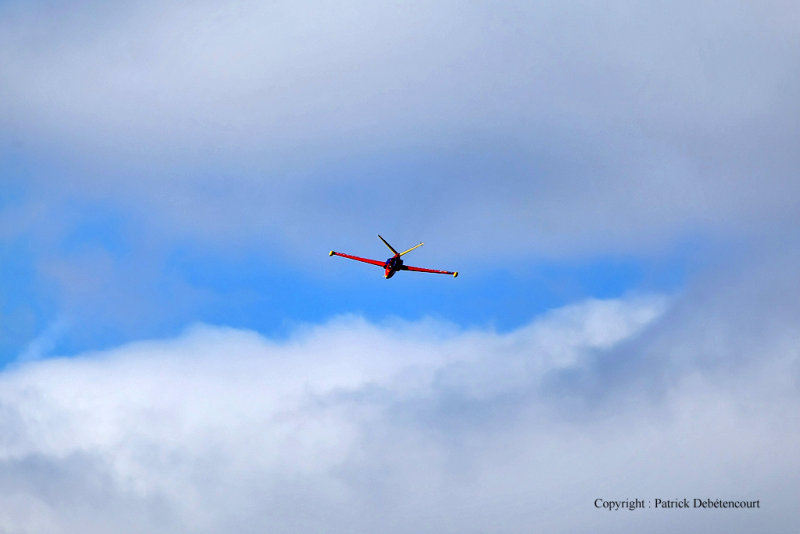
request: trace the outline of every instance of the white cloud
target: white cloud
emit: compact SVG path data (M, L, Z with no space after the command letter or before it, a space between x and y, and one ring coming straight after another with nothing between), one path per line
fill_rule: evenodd
M550 531L628 532L702 526L712 532L780 531L797 522L795 500L800 463L793 451L799 433L797 356L778 336L760 338L760 354L739 358L736 368L715 359L714 347L686 362L697 340L689 319L725 311L711 306L690 315L660 298L590 301L554 311L515 332L463 331L437 322L370 324L352 316L298 331L290 340L277 343L250 332L200 326L173 340L143 342L75 358L32 362L0 375L0 476L4 497L0 507L0 527L13 532L252 532L275 531L310 532L522 532L534 526ZM593 509L594 498L687 498L762 499L762 510L747 512L611 512ZM741 335L729 328L715 347L725 351ZM593 380L613 388L593 388Z

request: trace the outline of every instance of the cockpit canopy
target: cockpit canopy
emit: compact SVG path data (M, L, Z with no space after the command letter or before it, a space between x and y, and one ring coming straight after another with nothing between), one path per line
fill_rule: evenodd
M396 269L400 267L403 263L401 259L396 257L392 257L388 259L387 259L384 265L385 269Z

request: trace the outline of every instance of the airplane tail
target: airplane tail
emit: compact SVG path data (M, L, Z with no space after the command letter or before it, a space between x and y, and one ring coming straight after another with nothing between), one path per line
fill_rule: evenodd
M397 252L382 236L378 235L378 236L389 249L396 255L398 254Z
M398 253L382 236L378 235L378 236L383 242L395 255L400 256L401 256L423 245L425 243L420 243L417 245L401 253Z
M422 242L417 245L399 254L401 256L423 245L424 243L423 244Z

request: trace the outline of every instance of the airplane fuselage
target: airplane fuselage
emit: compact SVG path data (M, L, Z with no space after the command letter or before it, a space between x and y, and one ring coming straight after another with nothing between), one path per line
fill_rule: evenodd
M384 264L385 274L385 278L388 279L392 277L396 272L402 268L403 262L399 255L395 255L395 256L388 258Z

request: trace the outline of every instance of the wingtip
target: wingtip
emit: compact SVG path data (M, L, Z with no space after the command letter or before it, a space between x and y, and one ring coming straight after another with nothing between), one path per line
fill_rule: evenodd
M335 252L331 250L329 253L329 256L333 256L335 253Z
M455 279L456 276L457 278L459 273L458 272L454 272L453 275Z

